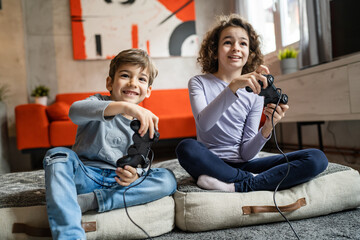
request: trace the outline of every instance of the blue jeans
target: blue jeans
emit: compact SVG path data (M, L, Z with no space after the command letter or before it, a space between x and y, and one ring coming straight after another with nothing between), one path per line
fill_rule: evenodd
M103 212L124 207L123 198L123 193L128 187L121 186L116 182L114 178L116 174L114 170L106 169L102 169L86 166L79 159L76 153L67 148L58 148L50 149L46 154L43 161L45 172L46 197L48 218L53 239L86 239L85 233L81 225L81 219L82 213L77 201L77 195L91 192L95 193L98 202L99 212ZM149 174L143 182L127 191L125 197L127 207L147 203L173 194L176 189L176 180L172 172L166 169L155 168L150 170ZM144 178L144 175L129 186L135 185Z
M185 139L177 145L176 153L181 166L196 180L201 175L207 175L227 183L235 183L235 192L244 192L264 190L274 191L276 187L286 174L288 169L288 165L282 154L254 159L250 161L242 163L226 163L216 155L209 150L201 143L193 139ZM290 162L290 170L289 174L279 187L279 190L283 189L287 189L294 186L308 181L326 169L328 161L325 155L322 151L315 149L306 149L285 154ZM252 173L258 174L256 177Z

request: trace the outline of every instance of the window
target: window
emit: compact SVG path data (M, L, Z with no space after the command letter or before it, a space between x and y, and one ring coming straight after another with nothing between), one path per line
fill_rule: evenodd
M279 6L280 13L281 31L282 43L282 47L287 46L295 42L299 41L300 37L299 23L300 19L299 14L299 7L298 0L280 0L280 8Z
M298 0L237 0L237 11L251 23L262 39L262 52L266 54L277 51L287 46L298 42L300 38L299 21L299 5Z

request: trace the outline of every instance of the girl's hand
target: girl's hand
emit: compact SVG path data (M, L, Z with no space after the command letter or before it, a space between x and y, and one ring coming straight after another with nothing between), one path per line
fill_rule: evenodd
M137 173L136 168L134 168L127 165L123 168L118 167L115 171L118 177L115 177L116 182L120 185L123 186L128 186L139 178L138 174Z
M238 78L233 79L230 83L229 87L232 91L234 93L240 88L250 87L252 90L254 94L259 94L261 90L261 86L258 81L260 81L259 80L263 82L263 88L265 88L268 86L267 79L263 74L268 74L270 73L269 69L265 66L261 65L253 72L242 75Z
M289 105L285 104L279 104L275 110L276 104L270 103L271 104L267 104L263 111L266 117L266 121L265 122L262 131L262 135L266 138L270 135L273 128L272 121L272 116L274 112L273 122L274 126L285 116L285 112L289 109Z

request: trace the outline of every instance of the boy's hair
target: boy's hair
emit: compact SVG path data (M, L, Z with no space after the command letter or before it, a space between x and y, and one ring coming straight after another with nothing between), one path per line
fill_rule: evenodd
M248 60L244 67L243 66L242 75L256 70L263 62L263 54L261 53L259 35L255 31L250 23L237 14L232 14L230 15L224 15L218 16L218 20L217 23L213 29L207 32L202 42L197 61L201 65L203 73L214 73L218 71L218 49L219 39L222 32L225 28L230 27L240 27L244 29L247 33L249 38L249 55Z
M151 86L158 73L158 71L155 66L151 59L148 55L147 52L141 49L128 49L122 51L116 56L112 59L110 63L109 76L111 77L112 81L114 81L115 73L120 66L124 64L130 64L137 65L143 69L141 70L143 70L147 68L149 75L149 86Z

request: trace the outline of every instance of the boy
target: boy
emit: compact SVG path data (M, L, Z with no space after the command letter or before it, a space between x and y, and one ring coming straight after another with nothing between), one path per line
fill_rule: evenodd
M97 94L84 100L73 103L69 112L69 116L74 123L78 125L76 140L72 150L60 147L49 150L45 156L44 161L47 209L49 223L53 239L86 239L85 233L81 225L81 213L90 210L98 209L98 213L124 207L123 194L127 186L136 185L144 176L145 169L138 169L128 166L121 168L116 168L116 160L127 154L127 149L132 143L133 131L130 127L130 122L135 118L142 123L138 133L142 136L149 130L151 139L154 135L154 129L158 130L158 119L152 112L139 106L139 103L150 96L153 80L157 75L157 71L147 53L139 49L130 49L121 52L111 61L109 75L106 80L106 87L111 96L104 96ZM176 189L176 181L173 174L165 169L150 169L147 177L142 183L130 189L126 196L126 206L132 206L142 204L156 200L174 193Z

